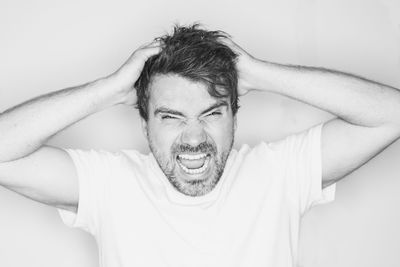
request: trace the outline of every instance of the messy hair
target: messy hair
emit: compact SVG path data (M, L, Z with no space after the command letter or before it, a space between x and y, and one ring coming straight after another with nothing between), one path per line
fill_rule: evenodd
M139 78L136 82L135 86L137 93L137 107L142 118L148 121L148 103L150 95L149 86L154 76L158 74L175 74L193 81L206 84L210 95L217 98L230 97L230 101L233 114L236 114L238 107L238 95L237 91L238 77L235 62L237 55L227 46L219 41L218 38L225 37L230 37L222 31L210 31L201 29L199 23L186 27L175 25L173 33L155 39L161 42L162 49L160 53L149 58L146 62Z

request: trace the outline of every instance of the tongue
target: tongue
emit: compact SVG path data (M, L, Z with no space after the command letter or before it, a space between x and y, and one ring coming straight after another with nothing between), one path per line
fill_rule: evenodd
M193 160L179 159L179 160L182 164L183 165L189 169L196 169L202 167L204 165L206 158L206 157L203 158L195 160Z

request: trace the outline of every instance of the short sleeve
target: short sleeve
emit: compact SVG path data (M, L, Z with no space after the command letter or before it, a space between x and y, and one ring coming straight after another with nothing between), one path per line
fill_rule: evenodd
M100 212L99 208L104 191L106 178L109 172L109 160L106 152L91 150L86 151L82 150L64 149L70 156L75 166L78 178L79 190L79 199L77 213L61 209L57 209L62 220L67 226L81 229L95 235L98 227L98 220Z
M335 192L335 183L322 189L321 137L323 123L309 129L294 135L287 137L284 142L284 160L290 186L295 186L293 191L297 196L298 204L301 214L303 214L311 208L317 205L327 203L334 200Z

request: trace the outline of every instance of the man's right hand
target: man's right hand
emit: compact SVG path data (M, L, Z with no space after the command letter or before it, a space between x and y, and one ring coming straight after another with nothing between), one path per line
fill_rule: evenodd
M134 89L134 85L136 81L139 77L146 61L152 56L158 54L161 50L161 46L158 41L154 41L150 43L142 46L137 49L133 53L123 65L114 73L108 77L115 83L117 87L123 95L124 99L123 103L127 105L134 105L136 102L136 93Z
M154 42L137 49L123 65L114 73L106 77L80 86L68 88L35 98L0 113L0 185L12 190L31 199L57 207L76 211L79 197L78 186L78 178L72 161L68 154L63 150L55 147L45 146L46 141L52 136L72 124L92 114L121 103L131 105L136 102L136 94L134 85L140 74L147 59L161 51L159 43Z

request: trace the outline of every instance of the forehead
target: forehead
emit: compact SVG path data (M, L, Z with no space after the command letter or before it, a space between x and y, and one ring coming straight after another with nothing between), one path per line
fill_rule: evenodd
M149 109L150 113L157 108L162 106L188 113L194 113L204 111L202 110L218 102L222 98L215 98L209 94L207 85L200 82L196 82L175 74L169 74L165 75L156 75L151 82L149 89L150 90ZM229 105L228 97L224 98Z

